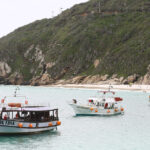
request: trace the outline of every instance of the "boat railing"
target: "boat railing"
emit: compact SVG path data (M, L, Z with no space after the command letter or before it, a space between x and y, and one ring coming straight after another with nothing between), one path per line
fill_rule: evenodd
M10 119L10 120L18 122L27 122L40 123L44 123L45 122L56 121L60 119L58 117L54 117L52 120L52 118L40 120L36 119L22 119L24 118L20 119L21 118L17 119Z
M46 106L50 107L50 103L27 103L29 104L21 103L0 103L0 108L6 107L7 108L8 107L13 109L14 108L16 107L14 106L12 107L8 105L12 104L21 104L15 108L21 107L32 106Z

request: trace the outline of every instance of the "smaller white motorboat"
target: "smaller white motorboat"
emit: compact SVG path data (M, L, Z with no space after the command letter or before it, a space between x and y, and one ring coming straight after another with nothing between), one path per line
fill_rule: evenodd
M53 130L57 129L57 126L61 125L61 122L59 120L58 113L58 109L54 109L48 106L36 106L30 105L29 106L28 101L25 96L17 96L17 90L19 89L16 89L14 96L10 97L9 96L3 97L5 98L1 100L0 109L0 135L3 134L25 134L38 133L40 132ZM15 101L14 98L19 98L19 101ZM8 99L9 97L11 100L10 102Z
M120 104L120 103L123 99L119 97L115 97L115 92L113 91L107 90L109 91L98 91L98 92L103 94L99 97L89 98L87 104L79 104L77 100L75 99L70 103L68 104L74 109L76 116L82 115L91 116L99 115L102 116L108 116L115 115L124 114L124 109Z

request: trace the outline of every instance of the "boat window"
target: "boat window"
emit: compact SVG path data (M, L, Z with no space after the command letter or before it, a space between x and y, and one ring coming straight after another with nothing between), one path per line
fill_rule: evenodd
M36 116L35 112L30 112L30 117L31 121L36 121Z
M26 121L41 122L46 122L51 121L58 120L58 110L56 109L57 110L43 111L39 112L39 111L32 112L31 110L31 112L23 111L2 111L0 118L5 120L10 119L20 120L21 119L22 121Z
M20 116L19 112L14 112L13 115L14 120L15 119L19 119L20 117Z
M55 109L54 113L54 117L57 118L57 111Z
M25 119L29 120L30 118L30 113L25 111L24 110L21 114L20 112L21 116L20 114L20 119Z
M54 111L50 111L50 120L54 120Z

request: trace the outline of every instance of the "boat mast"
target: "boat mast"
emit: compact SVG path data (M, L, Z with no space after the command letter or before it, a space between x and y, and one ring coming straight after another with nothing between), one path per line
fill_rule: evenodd
M109 93L110 91L110 89L114 87L110 85L112 84L110 84L108 88Z
M15 90L14 95L15 98L17 95L17 91L21 90L20 89L18 86Z

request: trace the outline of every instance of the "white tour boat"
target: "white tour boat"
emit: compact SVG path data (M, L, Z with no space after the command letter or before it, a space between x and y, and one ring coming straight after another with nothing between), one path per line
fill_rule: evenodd
M1 100L0 115L0 134L26 134L35 133L57 129L57 126L61 125L61 122L59 121L58 114L58 109L53 109L49 107L45 106L30 106L29 107L28 102L25 98L24 102L14 102L8 103L7 100L8 97L5 97L5 98ZM16 89L15 94L12 98L14 97L21 98L21 95L20 97L16 95L17 90Z
M109 90L107 91L98 91L103 94L99 97L89 98L88 103L84 105L85 104L78 104L77 100L75 98L70 104L70 106L74 109L76 116L81 115L93 116L96 115L108 116L115 115L123 114L124 113L124 109L120 104L119 106L119 102L123 100L123 99L119 97L115 97L115 92Z

